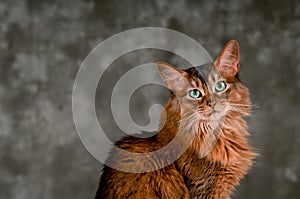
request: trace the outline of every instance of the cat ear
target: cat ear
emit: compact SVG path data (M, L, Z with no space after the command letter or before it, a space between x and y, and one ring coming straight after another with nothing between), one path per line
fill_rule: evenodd
M184 88L188 83L186 79L186 77L189 75L184 71L174 67L167 63L163 62L157 62L157 68L160 75L163 81L167 84L168 88L174 92Z
M228 42L219 56L214 63L218 70L219 70L220 74L226 78L234 77L238 72L239 68L239 57L240 59L239 50L239 45L237 41L236 40L232 40Z

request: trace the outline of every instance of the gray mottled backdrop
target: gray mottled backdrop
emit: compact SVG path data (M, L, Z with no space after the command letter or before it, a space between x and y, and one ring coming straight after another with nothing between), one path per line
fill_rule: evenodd
M234 198L252 199L257 198L284 199L298 199L300 195L300 102L300 2L296 0L251 0L241 1L237 0L203 1L190 0L182 1L168 1L160 0L154 1L108 0L104 1L80 0L65 1L13 0L0 0L0 7L0 199L20 199L93 198L100 174L101 164L88 153L77 136L72 118L71 101L72 88L77 70L80 64L91 49L106 38L124 30L138 27L151 26L165 27L177 30L190 36L202 44L214 58L229 39L236 39L240 42L241 54L242 79L250 89L252 101L259 106L248 120L252 134L250 141L261 152L253 168L236 191ZM157 60L164 60L175 64L182 62L173 55L162 51L150 51L130 53L116 61L99 84L96 100L97 111L104 116L102 122L112 139L116 138L115 125L111 123L111 115L104 108L110 105L107 96L111 93L110 89L118 77L131 66ZM151 86L137 93L131 104L132 116L138 120L146 114L149 103L143 99L148 99L153 90ZM162 95L161 102L166 101L166 96Z

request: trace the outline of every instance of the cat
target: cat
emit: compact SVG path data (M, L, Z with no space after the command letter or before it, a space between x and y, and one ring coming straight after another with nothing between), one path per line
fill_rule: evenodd
M95 199L142 198L169 198L174 199L178 198L221 199L229 199L235 187L248 171L256 154L247 142L247 124L242 118L250 114L251 108L248 89L241 83L238 73L240 68L239 61L239 43L235 40L231 40L226 45L214 63L210 63L182 70L163 62L158 62L157 67L159 74L171 92L171 96L165 107L165 111L160 118L165 121L156 135L148 138L139 138L132 136L128 136L118 141L116 146L127 151L137 153L146 153L155 151L165 146L181 131L182 135L181 140L183 144L192 138L191 143L178 159L159 169L160 161L152 157L152 163L159 168L149 172L129 172L121 171L105 166L99 184ZM139 170L149 167L147 161L138 160L120 155L117 150L113 149L107 161L133 169ZM168 153L164 158L168 159Z

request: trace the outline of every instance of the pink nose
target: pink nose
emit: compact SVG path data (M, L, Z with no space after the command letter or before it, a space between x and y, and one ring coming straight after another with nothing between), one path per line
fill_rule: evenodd
M213 107L211 108L215 107L216 103L216 101L214 100L210 100L207 102L208 106Z

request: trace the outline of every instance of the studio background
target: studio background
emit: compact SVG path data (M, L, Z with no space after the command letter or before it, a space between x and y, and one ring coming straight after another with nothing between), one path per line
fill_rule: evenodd
M254 199L260 198L279 199L298 199L300 195L300 134L299 130L300 94L300 2L295 0L280 1L276 0L252 0L198 1L194 0L178 1L165 0L149 1L119 1L75 0L71 1L1 0L0 5L0 198L11 199L93 198L99 181L101 164L89 154L82 144L76 132L72 116L71 101L73 83L81 62L98 43L115 34L128 29L149 26L170 28L186 34L202 44L212 57L216 57L228 40L235 39L240 42L241 62L241 79L250 89L252 102L259 107L254 109L253 116L248 118L251 134L250 143L259 150L260 154L250 172L237 189L233 198ZM118 78L131 67L151 61L161 60L175 64L184 63L174 55L166 52L148 50L143 52L133 52L125 55L112 64L105 76L99 83L96 99L97 114L104 116L101 122L108 131L108 135L112 140L118 137L115 127L106 108L110 106L108 98L113 85ZM166 90L149 86L137 93L133 99L130 108L134 119L141 124L147 120L147 108L153 99L163 103L167 99Z

